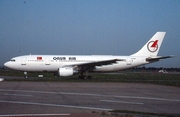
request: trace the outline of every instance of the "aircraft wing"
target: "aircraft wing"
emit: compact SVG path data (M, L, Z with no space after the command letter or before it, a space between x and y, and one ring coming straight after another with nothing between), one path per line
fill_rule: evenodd
M155 62L163 59L175 57L173 56L156 56L158 57L148 58L147 57L146 61L153 62Z
M113 64L118 62L116 61L125 61L125 59L112 59L110 60L95 61L91 62L77 64L65 66L63 67L72 67L77 70L80 71L87 71L85 70L89 71L93 70L95 67L96 66L108 65Z

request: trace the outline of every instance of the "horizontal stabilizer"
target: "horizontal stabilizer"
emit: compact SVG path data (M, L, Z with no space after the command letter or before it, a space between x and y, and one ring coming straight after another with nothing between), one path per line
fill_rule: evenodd
M154 57L152 58L150 57L146 59L146 61L153 62L157 61L168 58L173 58L175 56L156 56L158 57Z

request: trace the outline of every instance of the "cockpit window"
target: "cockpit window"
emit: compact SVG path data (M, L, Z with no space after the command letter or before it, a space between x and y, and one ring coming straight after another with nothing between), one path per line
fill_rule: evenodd
M9 61L14 62L15 62L15 59L12 59Z

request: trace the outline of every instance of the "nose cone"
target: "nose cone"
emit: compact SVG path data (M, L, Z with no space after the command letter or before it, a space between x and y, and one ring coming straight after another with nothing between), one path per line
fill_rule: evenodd
M5 67L10 69L17 70L19 69L18 62L15 61L15 60L11 60L5 63L4 64Z
M4 66L8 68L9 65L7 64L10 62L6 62L5 64L4 62Z
M7 61L9 62L4 63L4 65L6 68L13 69L14 67L12 66L14 66L12 62L11 61Z

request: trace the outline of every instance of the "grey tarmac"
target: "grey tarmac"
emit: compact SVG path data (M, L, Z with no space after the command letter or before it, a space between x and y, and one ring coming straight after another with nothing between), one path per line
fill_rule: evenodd
M180 114L180 88L178 87L167 86L150 84L136 83L108 83L70 82L6 82L0 82L0 117L4 115L20 115L24 114L28 116L29 115L34 115L38 114L41 115L45 115L70 116L74 115L87 116L95 116L94 112L100 112L104 111L107 112L111 110L127 110L136 111L157 113Z

